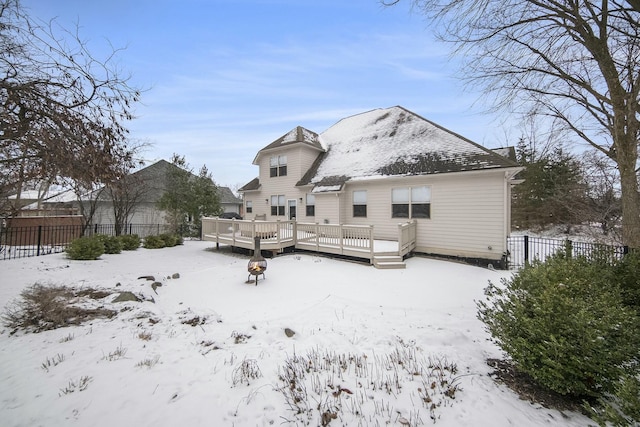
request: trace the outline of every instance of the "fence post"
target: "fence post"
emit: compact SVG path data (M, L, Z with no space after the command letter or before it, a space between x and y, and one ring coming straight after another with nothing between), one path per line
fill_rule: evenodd
M524 237L524 263L526 266L529 262L529 237L530 236L526 235Z
M37 244L37 254L35 255L39 256L40 254L41 245L42 229L42 225L38 225Z
M569 259L573 258L572 257L572 241L568 239L565 242L565 256Z

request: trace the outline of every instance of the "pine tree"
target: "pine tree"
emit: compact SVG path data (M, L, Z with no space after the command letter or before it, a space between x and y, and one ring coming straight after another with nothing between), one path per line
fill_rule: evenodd
M557 147L548 152L537 152L533 146L521 138L516 150L519 163L526 168L519 176L525 181L514 188L513 197L513 219L514 225L522 228L543 227L550 225L571 225L583 222L587 205L586 188L583 177L580 164L576 159L561 148Z

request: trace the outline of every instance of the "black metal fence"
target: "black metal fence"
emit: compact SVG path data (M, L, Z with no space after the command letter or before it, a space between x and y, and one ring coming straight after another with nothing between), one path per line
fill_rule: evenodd
M115 224L96 224L86 228L81 225L66 225L10 227L0 227L0 260L38 256L63 252L71 241L82 236L87 236L97 234L112 235L116 234ZM169 232L169 226L165 224L128 224L121 229L121 234L136 234L142 238L152 235L157 235Z
M507 243L509 252L509 269L515 269L522 268L527 263L537 260L543 261L548 257L560 251L571 257L584 256L588 258L604 258L610 261L620 259L629 252L628 246L618 246L595 243L581 242L564 239L556 239L536 237L524 235L522 236L512 236L507 239Z

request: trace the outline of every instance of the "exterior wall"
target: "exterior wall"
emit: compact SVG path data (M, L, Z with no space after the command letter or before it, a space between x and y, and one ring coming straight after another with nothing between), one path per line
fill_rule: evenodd
M139 203L135 206L133 214L128 222L131 224L165 224L166 222L164 212L157 209L155 203ZM96 210L92 219L92 224L98 224L103 225L116 223L115 222L112 205L108 202L99 202L96 208Z
M305 214L306 190L296 187L296 183L300 180L318 156L318 151L298 145L280 150L271 150L261 153L258 160L259 172L259 180L261 184L261 189L257 191L248 191L244 193L244 201L251 201L253 213L246 213L246 219L252 219L260 215L266 215L266 220L288 220L288 200L295 200L297 212L296 216L297 220L314 222L312 217L307 218ZM275 155L287 155L287 176L270 177L270 158ZM285 195L285 216L277 216L271 215L271 198L275 195Z
M317 155L315 151L302 147L290 147L285 150L272 150L260 154L259 161L261 190L245 192L244 199L253 201L253 213L245 215L248 220L264 214L267 220L288 219L288 216L271 216L271 195L285 195L286 200L293 199L297 201L297 221L319 223L373 225L376 239L395 241L398 237L398 225L409 220L404 218L392 218L391 194L393 188L428 185L431 189L430 219L417 218L417 252L469 258L481 258L499 260L506 250L506 239L509 233L510 221L510 184L506 178L504 169L478 171L348 182L341 193L329 193L315 194L315 216L306 217L306 195L310 188L299 188L295 186ZM269 177L270 156L287 154L287 177ZM353 191L367 190L367 217L353 217Z
M431 210L429 219L417 218L417 252L430 253L452 256L474 258L483 258L499 260L506 249L506 240L509 224L509 185L502 170L467 172L396 179L387 179L349 183L339 197L341 223L374 225L375 239L394 240L398 238L398 224L408 220L403 218L392 218L391 192L393 188L427 185L431 187ZM367 190L367 218L353 217L352 199L353 192L358 190ZM325 215L334 221L336 214L331 215L331 210L337 208L335 200L316 196L316 212Z

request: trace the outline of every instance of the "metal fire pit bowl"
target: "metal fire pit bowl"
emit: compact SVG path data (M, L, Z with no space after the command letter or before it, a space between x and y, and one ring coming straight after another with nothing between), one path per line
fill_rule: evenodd
M260 274L266 280L265 272L267 268L267 262L265 258L261 256L260 241L260 237L255 237L254 242L255 242L253 255L249 260L247 268L249 273L247 283L251 283L251 275L255 276L255 285L257 286Z

